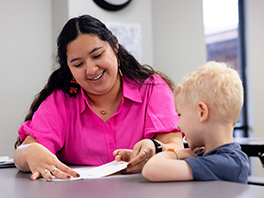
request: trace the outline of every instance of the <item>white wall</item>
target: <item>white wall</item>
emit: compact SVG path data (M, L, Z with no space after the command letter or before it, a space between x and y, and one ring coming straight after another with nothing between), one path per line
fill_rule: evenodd
M1 83L0 90L1 95L0 100L0 155L6 155L12 157L14 144L17 137L17 132L18 128L22 123L32 101L35 95L43 86L49 74L51 67L51 15L51 5L49 0L25 0L21 1L15 0L7 0L9 1L0 0L0 25L1 29L0 34L0 85Z
M206 62L206 47L203 26L203 21L202 0L169 0L163 1L157 0L153 0L152 11L153 22L154 54L154 66L165 73L174 80L175 83L179 82L183 76L195 69Z
M57 38L62 28L69 18L68 13L69 8L68 7L68 1L66 0L51 0L51 16L52 18L50 22L51 22L52 28L52 46L53 56L53 60L55 60L57 51ZM57 65L56 61L53 61L53 65L52 69L55 69Z

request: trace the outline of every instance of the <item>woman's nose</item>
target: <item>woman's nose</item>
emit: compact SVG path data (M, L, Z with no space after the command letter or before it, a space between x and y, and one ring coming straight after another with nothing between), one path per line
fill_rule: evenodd
M93 76L96 72L98 68L95 64L90 62L91 63L86 63L86 75L89 76Z

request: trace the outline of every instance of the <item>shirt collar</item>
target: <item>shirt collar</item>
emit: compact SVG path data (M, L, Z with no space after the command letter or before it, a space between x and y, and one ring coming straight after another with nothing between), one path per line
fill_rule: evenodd
M139 89L139 84L134 81L124 77L122 78L123 92L123 97L124 97L138 103L142 103L142 100L141 95Z
M139 84L132 80L124 77L122 78L123 94L123 98L126 98L133 101L138 103L142 103L142 99L141 96L139 89ZM86 94L82 87L80 89L81 94L80 92L81 99L80 97L80 102L81 114L87 107L87 106L91 109L89 102L89 99Z

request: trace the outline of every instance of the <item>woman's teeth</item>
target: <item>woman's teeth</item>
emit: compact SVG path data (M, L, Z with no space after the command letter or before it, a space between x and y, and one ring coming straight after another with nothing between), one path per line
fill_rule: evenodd
M102 77L103 73L100 74L100 75L93 79L91 80L97 80Z

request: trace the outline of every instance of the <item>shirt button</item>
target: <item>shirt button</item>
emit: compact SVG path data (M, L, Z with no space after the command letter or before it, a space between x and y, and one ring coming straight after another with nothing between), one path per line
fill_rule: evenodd
M108 124L111 124L111 120L110 121L109 119Z
M114 145L111 143L110 142L109 148L112 149L114 148Z

